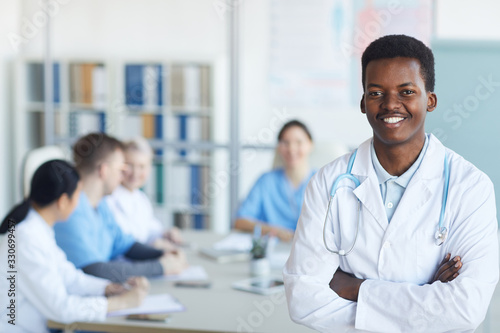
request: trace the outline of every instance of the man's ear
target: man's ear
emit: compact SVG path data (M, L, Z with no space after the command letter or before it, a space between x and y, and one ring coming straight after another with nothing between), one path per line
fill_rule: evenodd
M109 167L107 163L105 162L103 163L101 163L98 168L98 174L100 179L106 179L107 176L109 171Z
M427 111L430 112L434 111L436 109L437 105L437 95L433 92L429 92L427 98L428 96L427 103Z
M366 113L365 106L364 95L363 93L360 103L360 108L362 113L364 114Z

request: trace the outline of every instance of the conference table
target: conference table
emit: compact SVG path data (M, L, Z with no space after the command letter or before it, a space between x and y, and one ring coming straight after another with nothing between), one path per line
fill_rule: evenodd
M253 332L268 333L285 332L289 333L312 332L312 330L292 322L289 316L284 291L270 295L261 295L233 289L231 285L235 282L250 278L250 267L249 262L236 262L220 264L199 254L199 249L211 246L226 236L204 231L186 231L183 236L190 245L185 251L190 265L201 265L206 271L212 286L208 288L196 288L176 287L174 282L161 279L150 279L151 286L150 294L168 293L178 299L185 306L186 311L171 314L166 322L156 321L133 320L123 317L108 317L104 322L80 322L65 324L49 321L49 327L63 329L65 333L80 330L98 332L118 332L127 333L138 332L142 333L157 332L203 333L214 332ZM281 269L274 268L271 273L274 276L281 276ZM288 246L280 244L282 250Z

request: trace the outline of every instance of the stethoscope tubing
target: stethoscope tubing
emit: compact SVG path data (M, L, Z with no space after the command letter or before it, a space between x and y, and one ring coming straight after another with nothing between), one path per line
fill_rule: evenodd
M323 240L325 248L330 252L342 256L347 256L353 249L357 241L360 223L360 219L361 203L358 198L357 221L356 231L353 243L347 251L341 249L337 251L330 248L327 243L326 238L326 227L332 201L339 186L340 181L344 179L348 179L354 182L356 188L360 185L360 181L351 173L353 165L357 153L356 149L350 157L347 169L347 172L338 176L331 188L323 229ZM444 165L444 175L445 179L443 191L443 195L439 221L435 235L436 245L438 246L442 245L447 235L447 229L443 227L444 218L448 194L449 186L450 170L449 172L448 157L445 152Z

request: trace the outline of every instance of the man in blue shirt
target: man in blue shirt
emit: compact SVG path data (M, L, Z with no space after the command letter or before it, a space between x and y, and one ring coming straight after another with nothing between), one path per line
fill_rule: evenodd
M86 273L119 282L127 280L130 276L154 276L180 273L187 265L184 254L179 251L165 253L147 245L136 242L132 235L124 234L116 222L103 197L110 194L121 182L123 168L125 167L122 145L119 141L102 133L91 133L79 139L73 148L74 157L77 170L80 174L83 187L78 206L66 222L57 224L54 229L57 243L67 255L69 261ZM123 256L131 261L110 261Z

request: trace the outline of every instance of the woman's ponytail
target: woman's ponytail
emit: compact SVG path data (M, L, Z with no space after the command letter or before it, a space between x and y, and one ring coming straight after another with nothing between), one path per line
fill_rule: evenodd
M8 229L24 220L28 213L32 202L41 207L45 207L61 197L65 192L70 198L77 187L78 182L80 178L75 168L67 162L63 160L51 160L42 164L35 172L31 181L30 192L29 197L19 204L14 207L6 216L3 220L0 226L0 234L6 233Z

